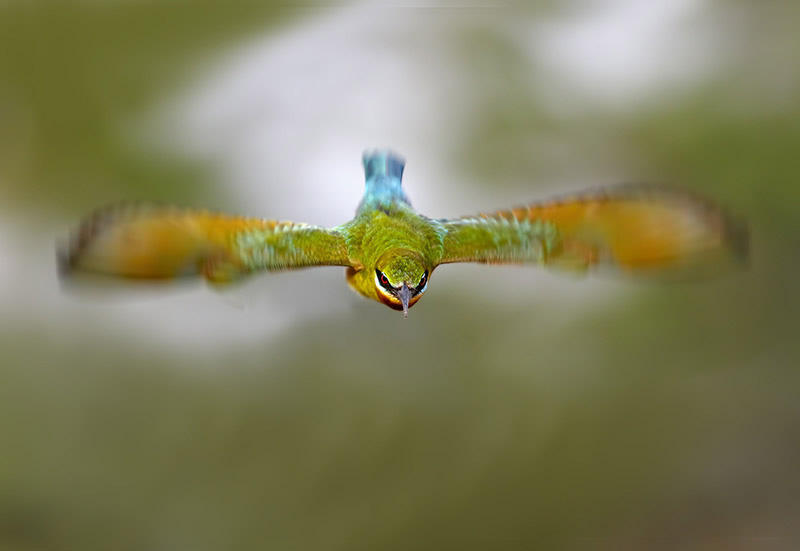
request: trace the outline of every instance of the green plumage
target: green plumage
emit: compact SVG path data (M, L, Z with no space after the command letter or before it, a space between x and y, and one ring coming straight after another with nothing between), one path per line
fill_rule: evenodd
M443 254L445 230L441 223L421 217L404 203L398 202L384 209L363 211L353 220L337 229L343 236L353 267L348 273L348 283L361 294L373 299L382 300L381 289L375 287L374 281L376 269L386 275L392 287L398 287L405 282L412 287L419 282L426 270L430 273L440 262Z
M287 223L273 229L253 228L235 233L232 237L231 248L236 251L245 271L275 270L320 265L333 265L350 266L350 257L340 229L326 229L321 227Z
M483 218L467 219L447 222L444 226L445 232L445 248L447 255L442 259L442 263L473 261L505 263L523 263L544 264L551 253L559 248L560 242L560 235L556 225L551 222L540 220L531 221L527 220L522 221L501 219L497 220Z

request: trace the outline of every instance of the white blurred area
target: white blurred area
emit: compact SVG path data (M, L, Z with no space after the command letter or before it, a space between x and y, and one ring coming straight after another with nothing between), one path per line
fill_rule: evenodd
M553 84L550 96L554 103L551 108L563 109L583 103L616 109L633 109L677 93L713 72L722 62L724 35L705 15L705 0L653 0L644 2L635 0L590 0L576 3L579 7L568 18L543 24L533 33L519 35L528 37L527 51L553 76L546 81Z
M243 45L217 57L180 97L166 98L144 125L148 130L145 147L166 147L213 164L219 185L243 206L242 213L332 226L350 219L364 187L360 153L366 148L390 146L407 159L405 185L413 204L424 214L437 217L505 206L452 164L452 142L469 129L481 88L495 75L471 73L456 45L458 34L477 30L513 37L542 80L530 80L531 89L553 99L553 110L587 105L632 106L695 81L722 59L711 41L713 33L703 22L702 0L601 0L581 3L545 21L517 8L463 7L427 2L425 7L397 8L382 2L365 2L342 8L310 9L283 30L247 40ZM439 288L470 288L490 276L482 266L444 268L434 276L429 295L407 320L380 305L369 303L348 291L342 269L307 270L261 277L224 297L202 288L123 301L88 300L60 291L54 267L52 234L40 235L21 217L7 212L0 221L0 306L6 319L52 325L59 333L103 325L107 331L176 345L183 355L192 349L201 354L219 344L273 337L323 313L347 316L372 310L383 322L410 323L434 303ZM509 305L524 297L542 307L555 306L567 319L576 313L562 307L567 300L583 308L618 296L619 284L603 280L577 281L522 270L510 277L525 289L503 292L503 285L493 286L489 301ZM530 196L516 198L519 203L542 195L532 184Z

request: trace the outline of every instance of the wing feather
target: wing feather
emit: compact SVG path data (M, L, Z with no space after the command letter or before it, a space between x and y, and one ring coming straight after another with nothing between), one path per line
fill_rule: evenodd
M254 271L287 269L318 265L350 265L343 235L337 230L287 222L241 217L190 209L148 204L125 203L97 211L86 220L73 235L68 246L59 251L59 263L63 276L79 271L132 279L165 280L186 276L202 276L214 283L226 283Z
M746 259L748 254L748 234L746 226L712 202L679 188L659 185L627 184L476 216L444 221L446 231L443 262L535 263L581 271L594 267L609 267L642 274L683 273L712 268L731 258Z

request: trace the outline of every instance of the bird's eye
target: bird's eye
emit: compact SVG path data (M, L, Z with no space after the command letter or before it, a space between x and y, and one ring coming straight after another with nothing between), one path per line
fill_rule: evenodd
M376 270L376 274L379 282L381 286L390 291L394 289L387 277L384 273L377 269Z
M418 284L413 288L412 292L412 296L416 296L424 291L427 283L428 275L428 271L426 270L420 280Z

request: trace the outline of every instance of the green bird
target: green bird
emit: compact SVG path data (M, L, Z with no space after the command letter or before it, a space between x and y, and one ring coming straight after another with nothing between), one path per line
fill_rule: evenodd
M655 275L690 274L721 266L731 259L746 259L748 251L747 227L710 201L674 187L630 184L614 186L508 209L453 219L433 219L416 213L402 188L404 160L388 151L364 152L365 192L352 220L332 228L268 219L249 218L189 209L130 202L100 210L88 217L57 256L62 276L80 271L139 280L168 280L184 276L202 276L214 286L226 285L257 272L330 265L345 267L348 284L362 295L407 314L427 290L433 271L441 264L467 262L548 266L578 272L605 267L632 274Z

